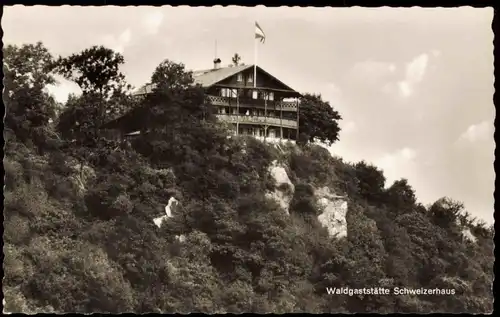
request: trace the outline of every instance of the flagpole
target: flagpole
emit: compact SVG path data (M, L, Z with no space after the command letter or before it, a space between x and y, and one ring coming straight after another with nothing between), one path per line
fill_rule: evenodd
M257 55L257 39L254 33L253 39L254 37L254 70L253 83L253 87L256 88L256 81L257 83L256 73ZM265 126L264 128L264 134L265 132ZM256 102L258 102L257 99ZM258 93L257 96L258 98ZM265 134L264 137L265 139ZM255 32L255 30L253 31ZM254 91L256 91L255 89ZM253 93L252 94L253 96Z
M257 56L257 40L254 35L254 88L256 88L256 83L257 81L256 76L256 72Z

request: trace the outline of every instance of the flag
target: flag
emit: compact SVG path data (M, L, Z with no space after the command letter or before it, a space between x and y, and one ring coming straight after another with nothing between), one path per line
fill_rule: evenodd
M255 22L255 38L258 39L263 43L265 42L265 34L257 22Z

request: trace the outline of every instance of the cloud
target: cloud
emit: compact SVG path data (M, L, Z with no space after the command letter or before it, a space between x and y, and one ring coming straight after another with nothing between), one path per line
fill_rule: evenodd
M323 91L322 96L323 100L328 101L332 107L336 110L340 110L338 109L342 107L343 103L342 96L342 92L340 88L334 83L328 83ZM319 86L319 82L317 86L312 85L309 87L310 91L314 91L313 89Z
M423 78L424 77L428 62L428 55L426 54L421 54L413 60L407 65L406 74L406 80L412 83L419 83Z
M398 82L397 86L399 90L399 91L403 97L408 97L411 95L412 91L412 89L409 83L410 82L404 81L400 81L402 82Z
M153 35L154 34L158 33L159 29L162 24L164 18L164 14L160 11L156 9L153 11L147 14L143 19L143 24L147 32L148 33Z
M396 64L387 62L371 61L367 61L356 63L350 72L349 77L359 83L374 87L389 95L400 96L404 98L410 97L414 92L417 85L423 80L428 69L429 59L429 54L425 53L417 56L406 64L404 75L403 79L397 80L398 73ZM431 51L432 56L439 56L440 52L436 50Z
M421 54L415 58L410 62L406 65L406 69L405 80L398 82L398 86L400 94L404 97L408 97L413 94L416 85L422 81L425 75L427 69L429 58L428 54Z
M109 35L111 34L104 35L97 39L98 44L102 45L115 51L119 53L123 53L125 49L130 43L132 39L132 33L129 27L122 32L118 35Z
M77 95L81 94L81 90L79 86L75 83L66 79L59 75L54 75L55 79L57 80L57 84L53 85L47 85L46 89L54 98L57 101L64 104L67 100L70 93Z
M128 44L131 40L131 33L130 29L126 29L125 31L120 34L118 38L118 42L125 44Z
M379 85L380 82L387 81L391 75L396 71L396 65L392 63L376 61L363 61L355 64L351 70L349 76L357 81L366 83L372 85Z
M493 139L493 127L492 122L488 121L482 121L481 123L472 125L469 126L466 131L461 134L457 141L457 145L463 145L470 144L482 141Z
M409 147L404 147L394 152L386 154L379 158L374 160L374 165L382 169L387 180L386 185L390 186L394 181L404 177L404 178L411 179L414 172L416 163L415 159L417 155L416 151Z
M340 132L342 135L355 133L356 132L358 128L356 123L352 121L348 121L342 124L341 125L341 132Z

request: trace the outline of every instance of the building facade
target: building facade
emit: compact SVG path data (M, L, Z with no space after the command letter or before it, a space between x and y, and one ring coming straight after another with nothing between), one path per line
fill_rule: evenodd
M215 59L213 69L197 71L192 72L195 84L201 85L205 90L209 101L217 110L217 119L230 125L236 135L248 135L264 139L268 138L284 140L296 140L299 132L299 100L300 94L258 66L250 65L241 65L224 67L220 67L220 59ZM141 96L152 92L154 87L150 84L146 84L134 93L134 95Z

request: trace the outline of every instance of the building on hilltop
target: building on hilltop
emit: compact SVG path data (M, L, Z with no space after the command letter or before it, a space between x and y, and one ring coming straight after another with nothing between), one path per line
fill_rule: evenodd
M200 85L205 89L208 99L217 110L216 115L219 120L230 124L236 135L249 135L259 138L266 138L286 140L297 140L299 132L299 100L300 94L258 66L250 65L241 65L222 67L220 59L215 59L213 69L197 71L193 72L194 83ZM126 119L131 116L125 116L107 123L104 128L119 129L129 136L136 135L140 129L136 120ZM155 87L151 84L146 84L133 94L139 96L151 93Z

